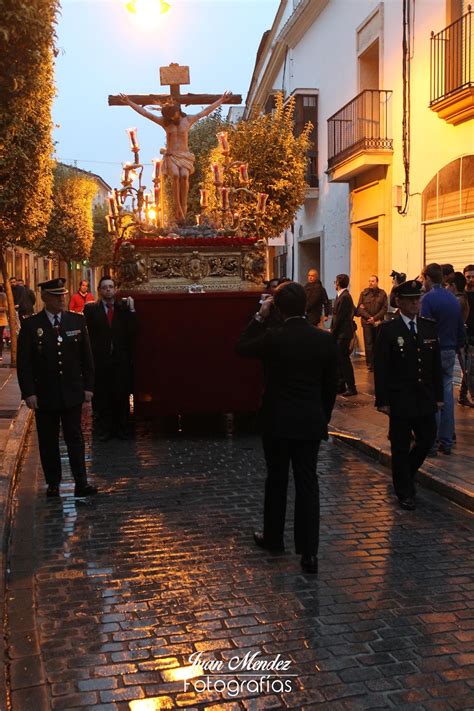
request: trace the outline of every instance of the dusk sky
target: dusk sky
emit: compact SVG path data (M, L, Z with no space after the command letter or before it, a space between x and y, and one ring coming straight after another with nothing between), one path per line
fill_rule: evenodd
M143 21L126 11L123 0L62 0L62 9L57 28L56 90L57 96L53 108L57 159L66 163L77 161L77 167L97 173L112 186L119 185L122 163L131 159L126 128L137 126L141 161L146 164L159 155L159 150L164 144L164 133L161 128L135 113L129 107L108 107L107 100L108 94L129 93L165 93L170 89L160 86L159 67L175 62L190 66L191 85L182 87L181 92L221 94L226 89L242 95L244 102L254 66L257 49L263 32L270 28L278 5L278 0L167 0L172 8L156 22ZM184 110L196 114L202 107L194 106ZM146 183L152 167L146 169Z

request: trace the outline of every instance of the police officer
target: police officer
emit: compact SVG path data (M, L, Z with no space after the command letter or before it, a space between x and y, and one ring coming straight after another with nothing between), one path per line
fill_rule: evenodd
M39 284L44 309L24 321L18 340L18 352L17 373L22 395L28 407L35 410L35 414L41 462L47 485L47 497L58 497L61 478L61 465L59 443L59 431L61 423L72 473L75 481L75 496L81 497L96 494L98 488L88 485L85 463L84 442L81 427L81 415L82 403L92 400L93 380L93 363L89 339L83 315L65 311L65 297L68 292L63 279L54 279Z
M375 404L378 410L388 415L390 419L389 435L391 443L393 485L402 509L415 510L415 475L435 441L437 409L443 405L443 387L440 353L436 323L418 316L422 286L419 281L409 280L393 288L399 313L396 318L381 325L375 346ZM415 442L412 447L412 434Z

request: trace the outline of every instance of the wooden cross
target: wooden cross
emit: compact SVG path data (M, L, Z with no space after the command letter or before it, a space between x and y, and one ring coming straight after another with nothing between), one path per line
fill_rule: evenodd
M130 99L137 104L142 106L151 105L162 105L172 101L180 106L212 104L215 101L220 98L220 95L204 94L180 94L180 86L190 84L189 66L180 66L178 63L172 63L166 67L160 67L160 81L161 85L169 85L170 89L170 94L129 95ZM112 95L108 95L108 105L115 106L127 105L120 96ZM242 104L242 96L233 94L223 103L238 105Z

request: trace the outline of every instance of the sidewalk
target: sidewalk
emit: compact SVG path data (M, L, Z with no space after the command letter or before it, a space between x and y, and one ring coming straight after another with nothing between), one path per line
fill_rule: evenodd
M335 438L360 450L387 466L391 465L390 444L387 438L388 426L388 418L381 413L377 412L374 406L374 398L373 375L367 371L364 358L355 358L353 362L357 387L359 396L348 398L338 396L331 423L331 433ZM458 388L455 386L455 414L457 442L450 457L439 453L437 457L426 459L420 471L418 480L420 484L437 492L469 510L474 511L474 450L472 444L474 429L474 410L459 406L457 402Z
M0 365L0 613L5 610L5 573L7 565L5 558L5 553L10 532L11 508L11 497L22 452L32 413L22 403L15 370L10 370L10 352L3 350L3 361ZM3 674L0 674L0 708L5 707L4 702L6 698L5 679ZM4 659L5 641L3 633L0 637L0 654Z

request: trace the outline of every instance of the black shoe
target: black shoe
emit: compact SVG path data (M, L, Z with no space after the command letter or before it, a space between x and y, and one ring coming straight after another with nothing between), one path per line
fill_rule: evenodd
M343 396L348 397L354 396L358 395L358 392L356 388L355 387L353 388L349 388L344 392L342 394Z
M451 455L452 452L451 447L448 446L443 444L444 443L440 443L438 449L438 451L446 455Z
M58 497L60 496L60 492L59 485L48 485L46 492L46 496L49 497Z
M406 498L399 498L399 504L402 509L412 511L416 509L416 505L415 500L413 497L408 497Z
M273 553L283 553L285 549L283 545L279 546L271 546L266 544L263 533L259 532L254 532L253 537L255 544L259 547Z
M300 562L302 568L305 573L312 574L318 574L318 559L316 555L303 555Z
M98 488L90 485L75 486L75 491L74 493L75 497L83 497L95 495L98 493Z

